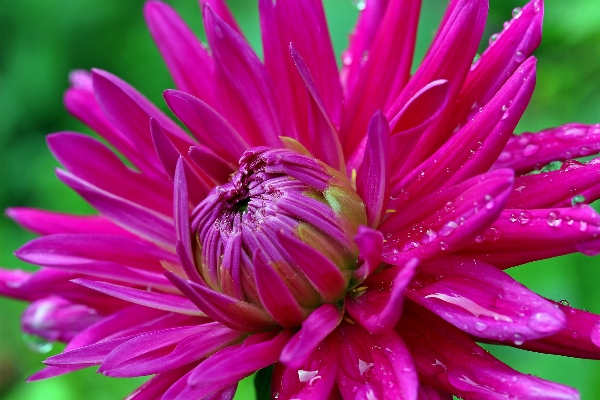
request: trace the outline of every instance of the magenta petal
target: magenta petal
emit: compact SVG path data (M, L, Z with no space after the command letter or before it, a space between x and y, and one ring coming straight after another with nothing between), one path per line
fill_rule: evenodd
M280 275L276 271L274 266L269 265L264 259L258 251L253 261L254 271L257 289L263 306L275 321L280 325L286 327L294 327L299 325L306 318L308 311L301 308L294 296Z
M131 339L115 348L103 361L98 371L107 376L120 377L131 377L148 375L181 367L191 362L199 360L208 356L239 338L242 334L225 327L218 323L210 323L197 326L185 326L150 332Z
M376 112L369 124L368 137L362 164L358 171L356 183L358 193L365 202L368 222L369 226L374 228L378 227L386 212L387 204L389 200L389 187L391 172L390 145L390 135L387 121L381 112Z
M558 307L563 311L567 318L567 322L565 327L553 335L535 340L524 342L521 348L533 351L550 354L557 354L572 357L592 359L600 360L600 315L570 307L559 303ZM510 341L503 344L513 345Z
M244 151L250 147L241 135L232 127L228 121L215 110L206 103L187 93L181 91L171 90L166 90L163 95L168 105L174 113L186 126L199 141L203 145L207 146L214 152L229 162L236 163L242 155Z
M393 0L388 2L385 12L370 49L366 49L363 53L354 55L352 49L344 55L343 60L345 68L350 64L350 69L359 75L356 82L350 81L346 89L346 100L344 118L344 147L349 152L353 152L363 136L369 120L375 111L379 110L386 111L398 96L408 81L412 63L421 4L421 0ZM371 13L370 7L380 8L379 2L368 1L364 12Z
M345 169L344 155L339 141L337 128L333 125L322 98L307 66L300 54L295 48L293 42L290 45L290 52L295 65L309 93L309 105L308 110L310 147L315 157L326 163L332 167L344 173Z
M386 398L408 400L416 400L419 384L417 372L408 349L401 338L392 330L376 335L370 334L359 326L346 323L339 327L339 364L337 372L337 384L344 399L382 399Z
M148 1L144 7L144 15L151 34L173 78L177 87L184 91L209 101L212 99L213 83L212 75L214 67L212 59L191 30L173 9L168 5L159 1Z
M233 329L243 332L263 332L274 328L276 325L269 315L261 308L255 305L236 299L193 282L188 282L169 272L165 272L167 276L179 290L207 315L217 321Z
M600 131L600 124L588 125L572 123L534 133L525 133L512 136L495 164L493 168L501 168L505 166L513 169L519 174L524 174L539 168L552 161L562 161L598 153L600 149L598 138Z
M499 217L484 235L474 243L462 250L462 254L485 261L497 267L506 268L537 260L553 257L579 251L589 255L600 254L600 243L597 238L600 233L600 217L594 209L588 206L579 207L531 210L523 209L508 209L503 211Z
M214 354L192 371L188 378L188 387L198 398L226 387L275 362L284 346L291 336L291 331L285 330L281 332L260 333L251 336L240 345L230 346Z
M387 233L384 248L384 261L398 265L413 257L422 258L431 258L437 255L458 250L472 242L487 227L498 217L512 189L513 182L512 171L504 170L480 176L473 180L478 184L470 185L459 185L448 190L449 194L457 196L445 203L439 204L439 200L433 200L432 208L442 207L436 211L426 208L427 203L418 198L412 208L413 214L406 214L406 210L399 210L390 217L388 226L382 225L382 232ZM401 224L406 227L401 230L394 229L394 224ZM427 213L423 219L413 219L423 213ZM407 221L402 221L401 215L408 215ZM407 225L409 220L413 220L414 226Z
M421 383L419 386L418 400L452 400L453 398L452 393L443 392L430 386Z
M222 107L219 110L248 143L254 146L259 145L267 145L278 147L280 143L279 137L282 133L280 111L275 90L265 68L247 43L208 6L204 6L204 13L205 26L208 39L216 65L219 103Z
M413 305L405 310L399 332L409 347L422 382L464 398L495 399L505 399L509 397L527 399L568 400L579 400L579 395L576 390L556 383L545 381L539 378L519 373L496 359L474 342L469 336L420 307Z
M153 271L162 273L163 268L161 262L176 263L177 259L173 254L147 242L114 235L92 234L74 234L70 233L51 235L35 239L29 242L14 253L28 262L49 266L58 265L80 264L95 261L105 261L138 268L142 270Z
M225 0L199 0L200 7L203 9L208 6L231 28L235 31L238 35L243 36L243 34L231 12L226 4Z
M276 2L260 0L259 3L260 19L264 53L265 67L278 90L282 108L288 121L285 135L294 138L307 145L307 126L308 104L304 84L297 74L297 70L288 52L292 42L306 63L306 69L311 71L315 91L319 93L322 100L323 114L328 116L334 126L339 127L341 114L342 94L333 50L321 1L315 0L308 0L300 2L286 0Z
M191 146L188 153L191 161L210 178L217 184L223 184L227 182L231 174L235 172L234 164L228 162L206 148L204 148L197 146Z
M155 400L159 398L164 398L163 395L179 380L189 372L193 365L186 365L186 366L172 370L161 372L150 379L128 396L125 400Z
M348 286L348 282L342 273L334 263L318 251L297 239L288 235L281 233L278 237L282 246L289 254L295 262L298 267L305 275L320 295L324 302L337 302L343 295Z
M559 170L536 174L518 176L515 180L514 190L507 202L507 208L524 208L529 209L559 207L567 207L571 206L576 195L583 196L585 203L590 203L600 198L600 183L597 178L600 173L600 159L596 158L585 164L574 162L566 162Z
M311 400L330 399L335 382L337 370L338 352L338 344L335 335L331 335L323 341L321 346L315 349L306 360L306 361L297 368L285 366L283 363L276 363L273 372L271 393L273 398L278 398L283 400L290 399L302 399Z
M200 316L204 315L192 302L185 297L169 294L151 292L113 284L104 282L94 281L86 279L74 279L73 282L89 288L133 303L160 310L168 311L181 314Z
M511 340L518 345L526 341L552 335L562 329L566 323L566 317L555 304L542 298L514 280L507 274L492 266L476 260L456 257L447 257L443 259L423 263L415 280L406 294L410 299L426 307L442 318L473 336L495 340Z
M125 228L154 242L160 243L164 248L172 248L174 241L174 231L171 219L164 215L107 192L67 172L61 170L57 170L57 177L74 190L103 214Z
M440 79L446 79L449 83L449 104L453 104L459 94L476 52L484 29L488 8L488 0L458 0L449 9L436 38L420 66L391 107L388 111L387 115L395 115L404 105L412 95L428 83ZM409 166L415 167L434 151L450 134L452 128L444 123L452 113L452 107L447 107L440 119L428 128L410 159Z
M288 342L282 351L279 360L288 367L298 369L303 365L322 342L339 324L342 319L343 314L342 310L331 304L323 304L313 312L302 324L301 328Z
M475 113L479 107L487 103L521 64L527 59L540 44L542 36L543 1L531 1L522 7L512 20L506 22L505 28L482 54L480 59L472 66L464 85L458 101L458 106L451 125L455 126L465 121L469 115Z
M6 215L25 228L38 234L43 235L48 235L60 233L86 233L107 234L116 235L124 237L134 237L134 235L121 228L105 217L92 215L88 216L74 215L44 210L22 207L6 208Z
M359 250L359 256L362 260L362 265L358 269L353 272L352 279L352 286L356 286L373 273L379 266L382 259L382 255L384 239L382 233L364 226L359 226L355 241Z
M367 278L360 286L353 289L346 298L346 306L348 314L371 333L380 333L392 329L400 319L403 305L405 289L414 276L418 262L418 259L411 259L402 267L391 267Z
M121 160L107 147L97 140L85 135L72 132L59 132L47 136L47 143L52 153L61 164L74 175L110 193L164 214L170 213L171 203L171 190L167 182L155 179L136 172L125 166ZM91 158L95 162L90 162Z

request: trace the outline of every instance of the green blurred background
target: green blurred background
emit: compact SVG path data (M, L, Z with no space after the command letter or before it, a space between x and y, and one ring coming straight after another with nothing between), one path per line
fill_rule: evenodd
M60 97L67 86L67 74L71 69L95 67L105 69L128 81L164 109L160 93L173 85L145 27L141 11L144 0L0 0L0 209L10 206L28 206L80 213L90 212L91 208L55 179L53 170L57 165L45 147L45 134L62 130L89 131L64 111ZM533 131L569 122L600 123L600 7L597 0L547 0L543 43L536 53L538 60L538 85L531 105L520 124L519 131ZM0 398L8 400L37 399L54 400L89 399L94 400L123 398L144 380L108 380L91 369L45 381L25 384L25 378L41 368L41 360L61 350L60 344L47 354L40 354L31 350L24 341L19 330L19 316L25 304L0 298ZM568 300L571 305L600 313L600 272L597 258L573 255L514 268L510 273L538 293L556 300ZM543 355L512 349L499 349L487 346L492 352L518 370L573 386L580 390L584 399L600 399L600 362ZM356 0L325 0L335 50L338 54L346 46L346 38L357 15ZM33 237L5 217L0 217L0 266L30 269L11 255L14 250ZM425 0L416 59L420 60L432 36L446 4L445 0ZM228 1L252 45L261 53L255 0ZM485 48L488 36L501 30L502 24L522 2L510 0L492 0L488 25L481 49ZM169 0L200 37L204 36L197 3L193 0ZM253 399L251 380L245 380L237 398Z

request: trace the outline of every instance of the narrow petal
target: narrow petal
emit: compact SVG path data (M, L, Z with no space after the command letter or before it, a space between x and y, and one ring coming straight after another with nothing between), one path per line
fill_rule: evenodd
M281 332L271 332L252 335L240 345L230 346L214 354L194 369L188 378L188 388L198 398L224 388L275 362L285 344L290 339L291 331L285 330Z
M596 177L600 172L600 159L594 159L584 165L574 162L566 163L558 170L543 173L520 176L516 178L513 192L507 202L507 208L526 208L533 209L538 208L567 207L573 205L577 199L581 199L580 203L591 203L600 197L600 183Z
M180 368L162 372L157 374L142 385L126 398L126 400L154 400L160 398L162 399L164 394L179 380L189 372L193 365L187 365Z
M515 371L495 358L479 346L467 335L456 328L448 324L421 307L414 305L406 309L398 331L409 347L422 382L464 398L505 399L509 397L528 399L561 400L579 400L579 393L574 389Z
M368 122L375 111L380 110L386 111L398 96L408 81L410 74L416 40L416 36L421 4L421 0L390 0L387 5L385 13L378 27L377 33L370 48L365 50L354 59L352 52L346 53L345 64L349 62L360 71L356 83L346 88L346 100L344 114L344 128L343 133L344 147L347 152L351 152L360 142L367 127Z
M171 207L171 190L166 180L160 180L135 172L129 168L107 147L99 141L86 135L73 132L59 132L47 136L48 147L59 162L69 171L76 176L110 193L167 215ZM89 162L90 158L96 162Z
M367 214L368 225L373 228L378 227L386 212L387 204L389 200L389 187L391 172L390 143L390 137L388 124L386 119L380 112L376 112L369 124L368 135L368 139L362 164L358 172L356 181L358 194L365 202Z
M499 217L487 231L471 245L460 253L489 263L497 267L506 268L537 260L553 257L579 251L588 255L595 255L600 254L600 243L597 237L600 232L600 217L594 209L588 206L580 207L530 210L526 209L508 209L503 211Z
M156 246L149 243L120 236L96 234L77 234L69 233L50 235L32 240L15 252L17 256L29 262L36 264L43 264L48 266L57 265L79 264L84 262L99 261L107 261L151 271L162 272L162 262L177 262L177 258L173 254L163 250Z
M219 17L221 19L239 35L244 36L236 21L233 15L224 0L199 0L199 4L203 10L208 5Z
M301 328L288 342L282 351L279 360L288 367L297 369L307 362L309 358L326 337L338 326L342 319L343 314L342 310L331 304L323 304L310 314L310 315L302 324Z
M186 126L199 141L202 144L208 147L218 155L231 163L236 163L242 155L244 151L250 147L243 137L234 129L226 119L206 103L191 95L182 91L170 90L166 90L163 95L169 107L173 112Z
M591 125L577 124L567 124L559 127L547 129L536 133L528 132L511 137L493 168L501 168L505 166L514 169L517 174L524 174L540 168L552 161L563 161L575 158L588 156L600 152L600 143L597 138L600 133L600 124Z
M185 281L172 273L166 272L167 277L172 281L175 286L201 310L208 316L224 325L236 330L243 332L263 332L273 329L276 325L267 313L261 308L255 305L233 298L200 285L193 282Z
M308 311L301 308L287 285L282 278L277 272L274 266L269 265L264 259L259 251L255 253L253 262L256 285L262 304L265 309L278 324L285 327L296 327L307 317Z
M406 294L410 299L432 311L440 317L473 336L495 340L512 340L517 346L526 341L552 335L565 327L566 321L564 313L553 303L546 300L532 292L505 273L492 266L476 260L449 256L442 259L423 263L419 268L419 272Z
M384 241L382 233L376 230L371 229L364 226L359 226L358 232L355 238L355 241L359 250L359 256L362 261L362 265L358 269L353 272L352 281L352 287L358 285L374 272L380 265L382 258L383 245Z
M173 246L174 240L174 235L173 222L169 217L107 192L67 172L58 169L56 172L59 179L74 190L82 197L103 214L124 228L133 232L138 235L160 244L167 249Z
M502 174L489 177L481 176L479 185L471 186L463 192L457 190L457 197L451 200L436 211L431 210L424 219L414 221L414 225L408 226L400 231L392 230L386 236L386 243L384 247L384 261L396 265L401 265L409 259L415 257L422 259L432 257L457 250L468 245L499 216L512 189L513 181L510 171L506 171ZM422 210L416 213L422 213L426 203L419 201ZM392 218L397 219L396 213L392 213ZM383 233L388 232L389 227L384 230L382 226ZM465 189L461 184L458 189Z
M321 253L297 239L293 237L283 234L279 234L280 243L286 251L292 258L297 266L306 276L320 295L324 302L336 302L343 296L348 284L347 280L337 266Z
M444 188L489 170L494 160L498 157L500 150L509 139L509 132L513 131L531 97L534 88L535 78L535 59L530 58L511 78L485 107L434 154L403 178L398 185L392 186L392 196L402 191L416 195L433 191L440 188Z
M340 124L342 96L336 63L322 4L317 0L298 2L286 0L276 2L261 0L259 6L264 53L265 66L279 93L283 111L290 121L287 135L307 144L307 127L306 123L308 114L306 92L289 53L289 47L292 42L305 61L307 70L311 71L316 91L320 94L325 112L337 128Z
M144 15L151 34L173 78L177 87L181 90L203 99L210 103L213 95L213 82L214 64L209 54L180 16L175 12L171 6L159 1L148 1L144 7Z
M495 36L489 47L484 51L479 60L474 63L468 75L460 95L451 126L456 126L465 121L469 114L475 113L479 107L487 103L503 85L506 81L533 52L540 44L542 36L543 2L532 0L527 4L509 21L505 25L504 30Z
M376 335L370 334L359 326L345 323L339 328L339 365L337 373L337 381L339 390L344 398L365 399L373 398L377 399L390 398L406 400L416 400L419 386L417 372L408 349L401 338L392 330Z
M107 376L120 377L126 377L143 376L161 372L181 367L189 363L206 357L226 346L239 338L241 334L218 323L210 323L197 326L185 326L156 331L138 336L118 346L105 357L98 371Z
M22 207L6 208L6 215L23 227L37 234L46 235L65 233L88 233L117 235L123 237L134 238L134 235L118 226L104 216L90 215L76 215L37 209Z
M219 110L251 146L263 145L278 146L282 130L279 107L273 84L264 67L248 44L207 5L204 8L204 19L208 39L216 65L219 104L223 107Z
M310 147L317 158L345 174L345 166L344 157L341 144L339 141L337 128L333 124L317 86L308 67L299 53L295 48L293 42L290 45L290 52L294 63L309 93L309 104L308 111Z
M327 399L331 398L331 393L334 387L338 365L337 364L338 344L334 335L330 335L322 344L311 353L304 363L297 368L287 366L283 363L276 363L274 367L272 381L272 398L276 398L284 400L293 399L301 399L314 400Z
M557 354L572 357L592 359L600 360L600 315L577 309L564 304L558 303L559 308L563 311L566 316L567 320L566 326L554 335L535 340L525 342L521 347L528 350L544 353Z
M418 259L411 259L402 267L392 267L369 277L358 287L354 288L347 297L346 307L349 315L371 333L380 333L391 330L400 319L404 298L404 291L415 274Z
M459 94L466 77L482 36L488 9L488 0L457 0L453 7L448 8L448 15L444 20L436 38L420 66L388 111L388 115L395 115L414 94L425 85L435 80L446 79L449 83L449 104L453 104ZM444 124L451 115L454 107L447 107L440 119L425 132L418 148L410 158L410 167L414 167L420 163L445 141L452 128Z
M187 315L202 316L204 315L192 302L185 297L170 294L150 292L146 291L104 282L94 281L86 279L74 279L73 282L89 288L133 303L160 310L168 311Z

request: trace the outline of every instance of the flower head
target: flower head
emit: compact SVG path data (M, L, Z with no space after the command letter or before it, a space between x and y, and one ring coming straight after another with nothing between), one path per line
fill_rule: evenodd
M542 1L534 0L517 11L478 60L472 64L484 27L488 5L486 0L452 0L429 50L416 72L410 75L420 0L367 0L343 57L343 68L337 69L320 0L259 0L265 62L254 54L222 0L202 0L209 52L169 6L158 1L147 2L144 15L178 89L163 92L167 104L190 134L118 77L101 70L73 72L65 100L67 109L101 135L130 165L99 141L78 133L56 133L47 138L51 150L64 167L57 176L98 210L99 215L84 217L16 207L7 213L21 225L42 235L16 251L19 258L44 267L36 273L0 270L0 293L32 302L23 316L23 329L31 334L68 343L65 351L44 361L48 366L30 379L43 379L98 364L103 375L120 377L155 375L129 398L138 399L233 398L238 381L260 370L269 370L273 398L415 399L420 398L516 398L577 399L579 394L573 389L514 371L479 346L478 341L585 358L600 358L600 316L547 300L512 279L502 269L571 252L600 253L600 216L584 202L599 199L597 158L585 163L571 159L576 148L581 156L600 150L592 125L572 124L536 133L512 134L534 91L536 58L530 56L541 39ZM532 172L559 160L563 166Z

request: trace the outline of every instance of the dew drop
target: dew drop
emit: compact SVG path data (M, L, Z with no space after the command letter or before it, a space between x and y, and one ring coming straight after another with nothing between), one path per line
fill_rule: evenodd
M504 151L499 155L498 160L502 162L505 161L510 161L508 160L512 159L512 153L508 151Z
M557 320L550 314L546 312L536 312L528 321L528 326L535 331L539 333L547 333L555 331L559 326L561 322Z
M509 108L505 105L504 104L501 108L501 109L503 112L502 117L501 115L501 120L505 120L509 115Z
M478 243L482 243L484 241L484 237L480 235L479 235L475 237L475 242Z
M216 36L219 38L223 38L223 33L220 27L221 26L216 26L214 31L215 31Z
M438 233L442 236L449 236L458 226L458 224L454 221L450 221L445 224L442 227Z
M539 150L540 146L537 144L528 144L523 150L523 155L528 157L534 155Z
M366 0L353 0L352 2L355 7L360 11L364 10L366 7Z
M579 224L579 229L582 233L583 232L587 231L588 225L589 224L585 221L580 221Z
M452 201L448 201L445 206L445 211L448 212L453 212L454 210L454 203Z
M484 200L486 201L485 208L489 210L493 209L495 205L494 199L491 195L487 194L486 196L485 194Z
M494 44L494 42L498 39L499 35L498 33L494 33L496 34L492 34L489 39L489 44L490 46Z
M429 229L425 232L425 237L422 239L422 243L425 245L430 243L438 236L436 232L431 229Z
M513 336L513 343L517 346L519 346L523 344L525 340L523 336L521 334L515 333Z
M478 63L481 57L481 55L477 53L476 54L474 57L472 64L473 67L475 67Z
M549 225L553 227L558 227L561 225L562 221L562 217L560 213L555 211L552 211L548 213L547 220L548 225Z
M518 19L522 14L522 12L523 12L521 7L517 7L512 10L512 16L514 19Z
M561 299L558 303L563 306L567 306L568 307L570 305L568 301L564 299L562 301Z
M565 127L555 132L555 137L563 141L572 141L580 139L586 135L586 131L583 129L575 127Z
M448 250L449 247L448 244L442 241L440 243L440 247L442 251Z
M353 59L352 55L348 52L344 52L344 53L342 56L342 61L343 65L347 67L351 65L353 61Z
M479 321L478 320L475 324L475 330L479 332L481 332L487 329L487 324L483 322Z
M38 353L47 353L53 349L53 343L49 342L45 339L39 336L23 333L22 336L24 341L29 348L34 351Z
M521 211L518 216L518 222L523 225L527 224L530 220L531 218L531 214L527 211Z
M360 359L359 358L359 362L358 366L359 370L361 376L365 374L368 371L374 366L374 363L368 363Z
M523 62L525 59L525 54L521 51L517 51L514 56L515 61L521 63L519 62Z
M534 12L537 13L541 10L541 0L535 0L533 4Z
M511 213L510 217L509 218L510 222L514 222L513 223L517 221L518 219L516 214L515 213Z
M574 207L576 207L584 205L586 200L585 196L584 196L580 194L575 196L571 199L571 205Z

